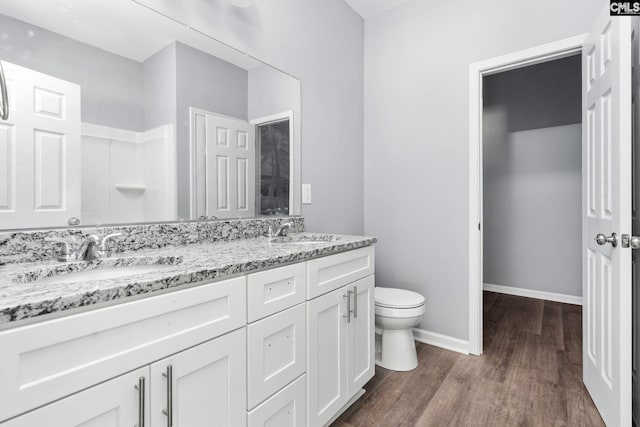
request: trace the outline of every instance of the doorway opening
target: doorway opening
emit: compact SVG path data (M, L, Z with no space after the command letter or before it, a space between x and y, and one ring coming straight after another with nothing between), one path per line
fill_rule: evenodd
M286 111L281 113L249 121L256 129L255 145L256 163L255 187L256 191L256 212L262 215L287 215L292 214L293 199L294 193L291 179L294 175L294 162L295 148L294 144L293 111Z
M469 228L470 239L469 246L469 353L478 355L482 354L483 348L483 290L484 286L483 251L483 160L483 80L487 77L500 73L571 57L580 54L586 36L582 35L484 61L471 64L470 69L470 158L469 169L470 173Z
M483 289L487 291L580 305L582 301L582 230L581 223L582 185L582 149L581 54L566 57L483 77L482 147L483 265Z
M257 168L256 179L256 186L259 190L259 195L256 201L258 205L256 210L261 215L289 215L290 165L290 119L286 119L257 125L256 132L256 155L259 161L255 163Z

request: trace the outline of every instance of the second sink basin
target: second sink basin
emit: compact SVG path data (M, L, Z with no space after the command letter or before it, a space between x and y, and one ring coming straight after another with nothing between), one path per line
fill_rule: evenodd
M32 282L38 284L51 284L49 283L62 284L89 281L114 279L148 273L159 272L175 267L175 265L167 264L150 264L148 265L116 266L93 269L67 273L39 279Z
M312 234L294 233L296 234L291 234L285 237L280 237L272 239L271 242L274 243L290 244L299 245L310 245L327 243L334 242L338 240L338 236L329 234Z

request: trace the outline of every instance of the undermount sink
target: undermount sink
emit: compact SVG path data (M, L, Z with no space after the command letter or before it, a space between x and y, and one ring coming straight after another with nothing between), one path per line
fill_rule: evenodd
M163 271L171 268L175 268L175 265L167 264L150 264L146 265L135 265L107 267L66 273L39 279L32 282L38 284L50 284L48 283L62 284L89 281L114 279L143 274Z
M275 238L270 241L273 243L287 244L300 245L310 245L328 243L337 241L338 237L334 235L328 234L297 234L291 234L291 235L284 237Z
M309 245L330 242L327 240L301 240L297 241L287 241L281 243L286 243L298 245Z

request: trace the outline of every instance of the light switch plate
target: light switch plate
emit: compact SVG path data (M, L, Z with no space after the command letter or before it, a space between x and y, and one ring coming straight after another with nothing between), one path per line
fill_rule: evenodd
M312 202L311 189L311 184L302 184L302 203L305 204L311 204Z

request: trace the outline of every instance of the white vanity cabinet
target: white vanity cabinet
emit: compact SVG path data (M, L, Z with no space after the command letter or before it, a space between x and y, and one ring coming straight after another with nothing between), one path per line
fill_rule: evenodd
M216 282L46 321L0 332L0 422L14 416L110 379L244 326L246 322L246 277L239 277Z
M185 427L214 425L218 426L241 427L246 425L246 328L242 328L215 339L204 343L154 363L150 367L150 426L162 426ZM170 416L173 423L167 423Z
M138 426L149 417L148 399L149 393L148 381L149 377L149 367L144 367L105 382L55 402L3 423L2 427L33 427L37 426L60 427L74 426L79 427L107 427Z
M374 305L373 246L359 249L144 298L2 331L0 337L0 427L27 427L43 425L56 427L79 426L195 427L211 425L237 427L288 427L321 426L333 420L361 392L362 386L374 375Z
M374 331L374 256L372 246L308 262L308 295L315 296L319 289L337 288L307 301L307 334L308 338L307 385L307 423L308 427L323 426L331 422L360 391L362 387L375 374ZM346 280L349 284L342 286Z
M306 392L304 387L306 366L306 262L295 264L248 275L248 315L249 323L247 327L247 374L248 378L247 417L249 426L301 427L305 426L306 408Z

